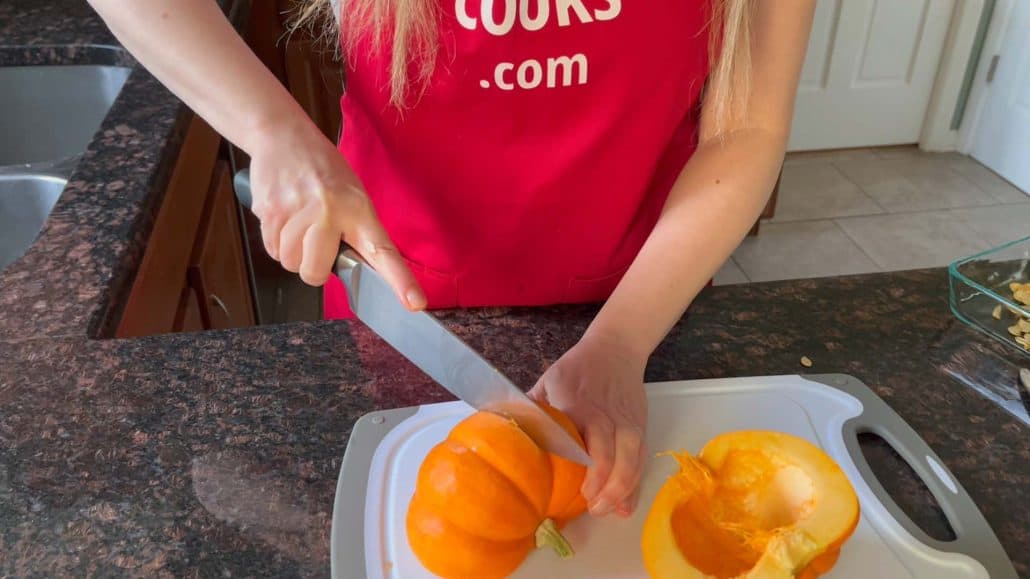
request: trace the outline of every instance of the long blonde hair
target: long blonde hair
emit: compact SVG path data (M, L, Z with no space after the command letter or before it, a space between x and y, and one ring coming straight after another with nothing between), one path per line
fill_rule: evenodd
M358 43L364 39L370 39L373 50L382 51L389 45L391 55L390 74L391 103L398 107L405 107L413 87L420 96L434 70L439 43L437 23L437 0L340 0L341 10L333 0L296 0L297 8L291 22L292 31L308 25L347 54L354 54ZM749 76L751 57L751 19L754 0L710 0L712 4L709 39L710 70L704 99L709 103L716 134L731 120L743 115L749 92ZM409 79L409 70L417 70L417 78Z

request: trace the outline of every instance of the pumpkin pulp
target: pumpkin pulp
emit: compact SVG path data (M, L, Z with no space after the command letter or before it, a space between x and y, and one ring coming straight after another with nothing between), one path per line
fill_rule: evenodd
M853 531L858 519L857 498L840 469L822 451L803 440L779 433L748 432L727 434L712 440L696 458L688 454L676 455L680 468L659 492L645 525L642 543L645 562L652 577L705 577L724 578L747 577L815 577L833 567L841 545Z

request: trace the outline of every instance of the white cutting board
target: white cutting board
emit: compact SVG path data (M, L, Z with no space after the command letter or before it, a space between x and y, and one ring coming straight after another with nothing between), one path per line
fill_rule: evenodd
M1016 577L1014 570L987 524L957 482L920 438L859 381L845 376L818 377L819 382L797 376L779 376L648 384L649 408L648 447L654 451L683 450L695 453L710 439L728 431L760 429L791 433L818 445L838 462L855 487L861 507L861 520L852 538L845 545L830 578L959 578ZM339 480L333 527L333 574L335 578L406 579L431 578L406 544L405 515L415 484L417 470L427 452L473 410L461 401L376 413L364 418L355 427ZM555 577L610 579L647 578L639 547L642 526L650 503L667 477L677 469L673 458L651 458L644 470L639 510L629 519L582 516L563 531L576 551L576 557L562 562L549 550L535 550L512 577L516 579ZM926 536L902 513L873 478L858 449L855 432L873 430L888 440L925 480L958 534L957 542L941 543Z

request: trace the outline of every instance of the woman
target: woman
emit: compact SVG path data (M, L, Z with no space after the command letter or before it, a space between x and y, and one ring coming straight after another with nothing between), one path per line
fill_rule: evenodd
M255 207L268 253L311 285L325 285L341 238L349 242L384 276L409 309L605 301L581 340L546 371L531 392L568 412L581 429L594 462L582 489L593 515L632 514L645 454L646 399L642 382L648 356L752 226L766 202L781 165L815 0L473 0L349 0L336 12L329 0L300 0L302 17L339 23L347 76L343 135L338 148L326 140L279 83L232 30L213 0L90 0L121 42L156 76L222 134L251 155ZM329 317L348 315L338 284L325 290Z

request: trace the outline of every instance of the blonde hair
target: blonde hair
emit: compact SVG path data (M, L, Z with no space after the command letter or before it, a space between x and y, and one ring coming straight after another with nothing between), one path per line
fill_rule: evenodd
M420 97L434 69L439 43L437 23L437 0L340 0L339 4L333 0L296 0L297 9L291 23L291 31L308 25L349 55L353 55L360 41L370 39L373 50L381 52L389 45L391 57L390 70L391 103L401 109L407 104L413 86ZM749 84L751 56L751 19L754 0L712 0L709 41L710 69L704 98L709 103L716 134L730 122L743 116L750 90ZM408 78L412 67L417 71L417 79Z

